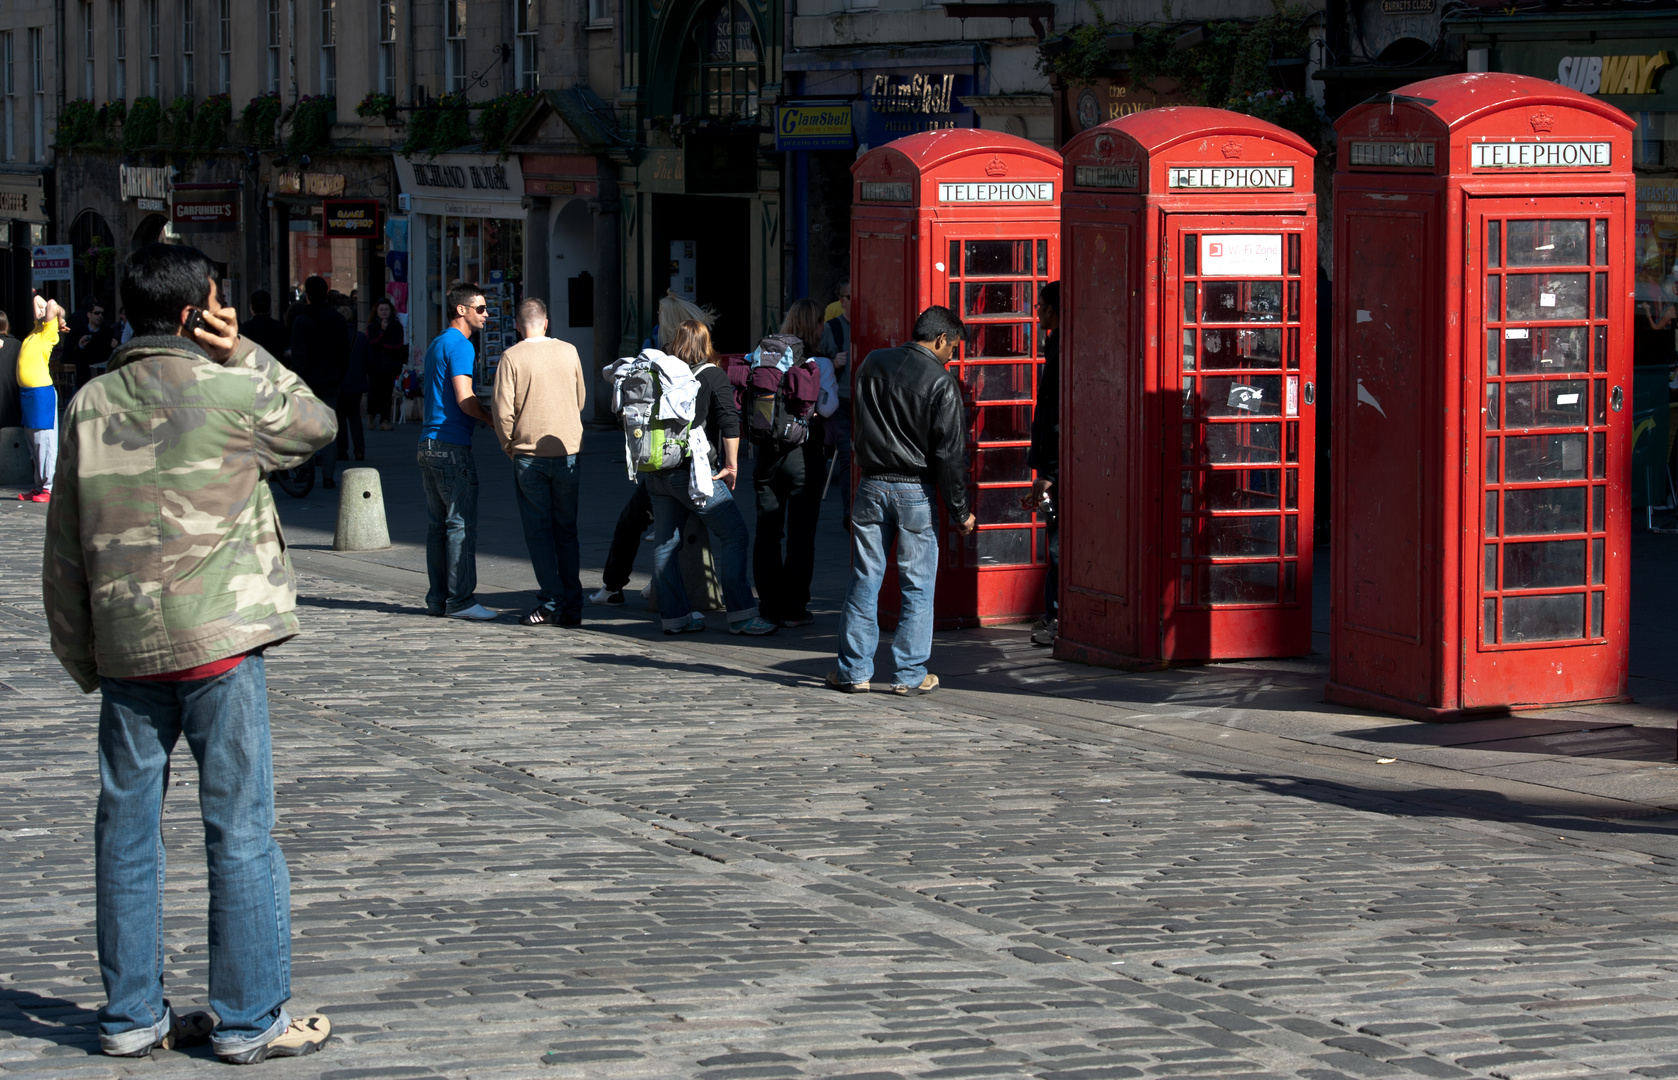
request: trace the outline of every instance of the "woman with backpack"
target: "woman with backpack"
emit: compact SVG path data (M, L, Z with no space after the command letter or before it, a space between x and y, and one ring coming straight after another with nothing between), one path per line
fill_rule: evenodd
M684 458L676 467L643 473L654 516L654 559L653 582L666 635L706 630L705 618L692 610L682 579L678 558L684 525L690 512L698 515L706 525L725 602L730 633L759 636L776 633L778 626L760 617L748 577L747 562L748 535L746 524L731 494L737 478L740 423L728 377L716 363L708 327L696 319L680 323L669 351L692 369L696 382L691 427L702 430L709 445L709 461L692 463ZM690 473L694 467L704 467L713 482L710 497L700 500L692 495Z
M757 511L757 529L753 552L754 575L768 618L782 626L801 627L815 621L808 608L814 565L816 530L825 480L822 421L834 413L839 400L832 360L819 354L824 328L821 306L805 297L792 303L777 334L765 339L751 358L755 370L748 385L753 396L753 422L748 425L755 451L753 477Z

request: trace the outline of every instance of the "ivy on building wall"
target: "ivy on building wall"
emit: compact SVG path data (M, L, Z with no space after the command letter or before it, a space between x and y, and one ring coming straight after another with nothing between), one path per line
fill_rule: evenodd
M505 153L512 137L519 124L535 104L539 96L538 92L520 90L500 95L483 106L478 119L478 132L483 149L487 152Z
M269 147L277 142L276 126L283 111L280 96L276 93L267 93L253 97L241 111L239 123L240 131L245 140L258 147Z
M221 147L226 143L227 128L232 116L230 96L224 93L209 96L199 105L193 118L188 143L194 150L213 150Z
M126 118L122 124L122 149L130 154L159 143L162 124L162 109L157 99L149 96L142 96L135 99L127 110Z
M394 96L370 90L355 108L355 113L365 119L382 119L388 123L394 123L396 119L397 102Z
M100 110L91 100L79 99L67 102L59 112L55 134L55 143L60 149L90 147L103 144L108 136L106 125Z
M336 122L336 97L304 95L293 107L289 118L290 130L286 145L287 154L309 154L329 148L331 144L331 128Z
M158 142L175 147L184 147L190 145L194 107L191 97L176 97L162 112L162 118L159 129L160 137Z
M401 151L407 158L421 155L432 157L452 151L470 142L472 137L468 107L464 93L453 93L435 99L413 112Z

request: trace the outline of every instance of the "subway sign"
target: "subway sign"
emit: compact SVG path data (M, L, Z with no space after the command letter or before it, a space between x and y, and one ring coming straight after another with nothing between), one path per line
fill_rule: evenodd
M1540 142L1476 142L1471 144L1471 167L1478 169L1500 169L1609 168L1612 163L1611 142L1544 141Z
M1582 55L1564 56L1558 61L1555 81L1574 90L1587 94L1620 95L1648 95L1658 93L1659 76L1674 64L1673 53L1666 49L1651 54L1637 55Z

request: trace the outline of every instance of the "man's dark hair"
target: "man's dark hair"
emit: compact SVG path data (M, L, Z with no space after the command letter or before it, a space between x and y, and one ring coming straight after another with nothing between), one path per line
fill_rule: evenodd
M207 305L212 281L216 274L214 264L203 252L188 246L153 242L127 258L120 286L120 295L128 320L136 335L174 335L179 328L182 308L201 307Z
M250 295L249 306L254 315L270 315L272 306L272 296L265 290L257 290Z
M949 308L939 305L933 305L925 310L917 317L913 330L913 340L918 343L931 342L943 334L959 341L963 332L963 325Z
M452 321L459 316L457 308L461 306L474 306L471 301L485 295L482 288L475 283L463 282L452 287L447 294L446 303L446 321Z
M851 278L847 275L840 278L835 287L835 296L839 291L851 286Z
M1052 309L1058 313L1060 309L1059 291L1059 281L1046 283L1042 288L1039 295L1039 306Z
M0 334L5 334L9 333L9 319L4 311L0 311Z
M329 293L328 283L321 276L310 276L304 283L304 292L309 304L321 304L327 301Z

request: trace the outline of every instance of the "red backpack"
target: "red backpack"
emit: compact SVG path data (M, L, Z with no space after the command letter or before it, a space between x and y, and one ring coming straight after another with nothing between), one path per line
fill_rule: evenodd
M803 341L791 335L777 334L765 337L752 357L745 389L745 406L742 413L750 437L754 443L786 450L802 445L809 439L809 421L820 395L820 377L817 365L803 357Z

